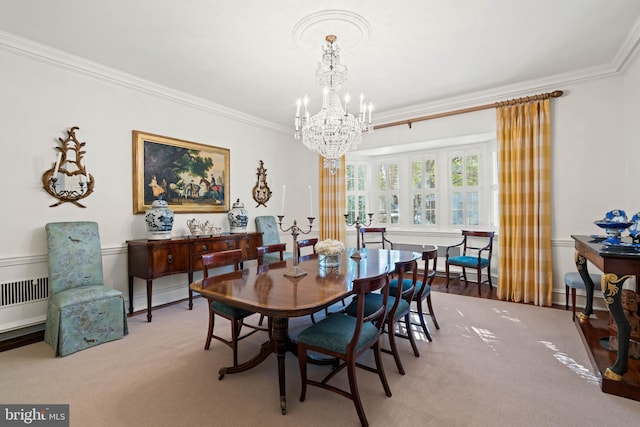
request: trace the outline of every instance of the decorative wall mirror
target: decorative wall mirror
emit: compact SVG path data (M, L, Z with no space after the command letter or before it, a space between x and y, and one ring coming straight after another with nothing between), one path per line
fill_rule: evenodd
M266 169L262 160L260 160L260 165L257 169L257 182L252 191L253 198L257 203L256 207L262 205L266 207L266 203L271 197L272 193L267 184L266 179Z
M46 171L42 176L42 180L43 188L52 196L59 200L58 202L49 207L54 207L66 202L70 202L79 207L86 208L78 201L92 194L94 187L94 180L93 176L87 173L86 164L83 160L86 153L83 149L87 142L79 142L76 137L75 132L79 128L75 126L68 130L66 139L59 137L58 139L60 146L55 148L58 150L57 159L53 168Z

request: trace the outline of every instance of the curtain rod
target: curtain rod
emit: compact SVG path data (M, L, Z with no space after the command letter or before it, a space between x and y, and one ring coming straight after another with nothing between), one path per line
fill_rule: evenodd
M404 120L377 125L374 126L374 129L379 129L406 124L411 128L413 123L432 119L445 117L472 112L493 108L497 108L505 106L551 98L557 98L563 95L563 91L559 90L555 90L555 91L519 98L471 107L440 113Z

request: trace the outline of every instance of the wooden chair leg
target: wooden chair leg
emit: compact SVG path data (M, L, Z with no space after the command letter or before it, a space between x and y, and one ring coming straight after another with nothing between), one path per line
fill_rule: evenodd
M407 335L413 350L415 357L420 357L420 356L415 340L413 336L411 321L410 316L410 310L405 316L405 322L407 330ZM431 339L428 340L431 341Z
M368 426L368 422L365 415L358 389L355 374L355 360L349 360L347 363L347 369L349 384L350 386L351 398L353 402L362 426Z
M572 319L575 323L576 304L576 288L571 288L571 292L572 310Z
M374 353L374 358L376 366L377 371L382 384L385 391L386 396L391 397L392 395L390 388L387 381L381 357L381 354L379 342L375 344L373 349Z
M298 355L301 379L301 392L299 400L300 402L304 401L306 397L307 383L307 354L306 350L303 352L299 352Z
M390 352L393 356L398 370L401 375L405 375L405 371L402 364L397 347L395 339L395 325L392 321L387 323L388 327L388 331L387 335L389 340L390 348Z
M565 310L568 310L569 304L569 286L565 285Z
M430 335L424 319L424 315L422 305L422 300L418 300L416 303L417 309L417 313L419 318L420 324L427 339L430 343L432 339Z
M211 301L207 299L209 306L209 323L207 336L204 348L207 351L210 347L211 342L213 334L215 318L215 314L211 308Z
M436 329L440 329L433 310L432 305L431 296L432 295L428 294L426 299L428 308L429 309L429 313L433 321L434 325Z
M446 283L446 287L448 290L450 280L449 271L449 265L447 262L445 265L445 271L447 280Z
M479 297L480 295L481 297L481 282L482 284L481 275L481 268L478 268L477 271L478 290Z
M264 316L265 315L261 314L260 317L258 324L260 326L262 326L264 320Z

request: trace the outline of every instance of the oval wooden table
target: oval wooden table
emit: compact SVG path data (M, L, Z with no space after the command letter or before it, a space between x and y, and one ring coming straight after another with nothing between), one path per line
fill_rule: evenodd
M300 262L297 266L308 274L298 277L285 276L286 268L273 268L258 275L256 269L249 269L216 277L198 280L190 284L190 288L207 299L222 302L229 305L259 313L272 318L272 331L270 339L261 345L260 352L248 361L237 366L224 367L219 370L220 381L227 374L244 372L258 365L272 353L277 353L280 396L280 403L282 414L286 414L285 357L287 350L296 353L295 344L288 335L288 318L309 315L342 300L352 294L352 283L354 279L374 276L393 270L396 262L421 258L421 254L409 251L370 249L362 248L360 252L362 256L359 260L351 258L357 249L349 249L341 255L340 266L324 268L319 266L318 258Z

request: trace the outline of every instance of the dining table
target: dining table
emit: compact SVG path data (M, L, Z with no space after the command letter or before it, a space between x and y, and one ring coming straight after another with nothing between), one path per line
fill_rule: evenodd
M286 275L288 267L270 268L259 273L256 269L244 269L232 275L226 274L218 277L214 276L197 280L190 284L190 289L208 299L261 314L271 319L271 330L268 340L261 345L257 354L246 362L236 366L221 367L217 376L221 381L225 375L245 372L257 366L273 353L277 354L277 361L281 412L286 415L285 358L287 351L297 354L295 340L288 335L289 319L316 313L350 296L353 291L352 280L393 272L395 263L420 259L421 254L411 251L361 248L363 249L348 248L342 255L338 266L324 267L318 257L300 261L296 268L306 273L296 277Z

